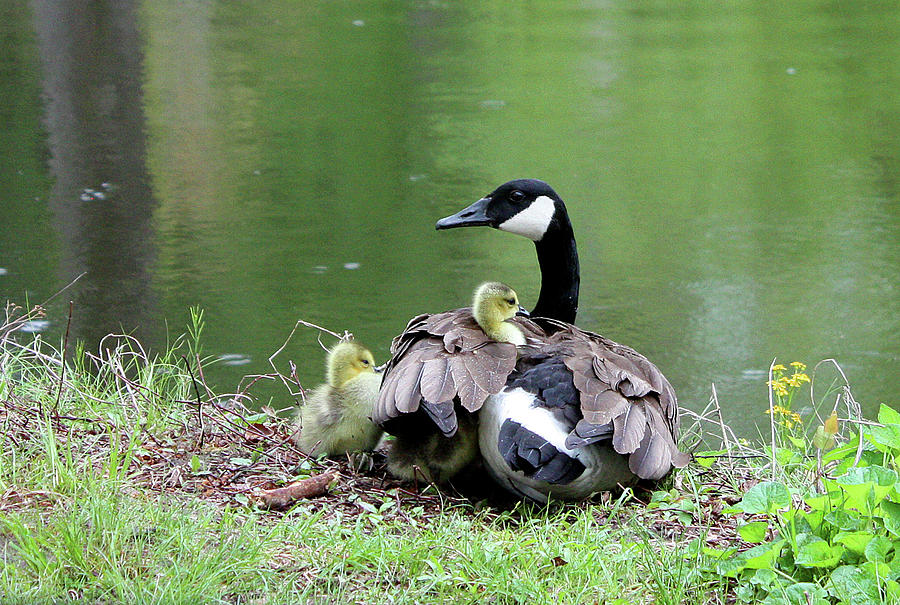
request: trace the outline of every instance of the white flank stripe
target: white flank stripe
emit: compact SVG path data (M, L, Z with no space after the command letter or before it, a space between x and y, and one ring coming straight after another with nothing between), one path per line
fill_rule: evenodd
M578 457L577 452L565 446L565 439L570 431L555 418L550 410L540 407L534 403L534 395L521 388L521 386L511 390L504 389L500 394L494 396L495 405L499 404L500 409L496 420L498 427L507 419L511 419L534 433L540 435L559 450L573 457Z
M526 237L534 241L540 241L546 232L555 211L554 201L546 196L539 196L526 208L509 219L499 225L498 229Z

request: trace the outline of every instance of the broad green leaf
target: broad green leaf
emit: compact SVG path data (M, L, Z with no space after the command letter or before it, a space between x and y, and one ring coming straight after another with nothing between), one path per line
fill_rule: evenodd
M900 425L900 413L885 404L881 403L878 415L878 422L885 425L893 424L896 425Z
M773 570L766 568L758 569L749 579L750 583L766 589L771 592L772 586L777 586L780 582L780 578Z
M868 561L859 566L866 574L876 580L876 582L880 581L891 576L892 572L891 566L884 562L872 561Z
M816 511L806 512L801 510L795 511L793 509L787 512L795 512L793 523L793 532L798 533L804 532L809 533L820 534L822 528L824 515L824 511ZM791 522L789 516L785 515L786 522Z
M776 448L776 459L780 466L786 466L792 464L799 463L802 459L799 453L795 449L787 448Z
M852 553L860 557L864 555L866 547L874 537L873 533L869 531L841 531L833 539L833 543L840 544L848 549Z
M869 466L864 468L855 467L850 469L845 473L834 480L826 482L829 488L836 485L843 491L846 497L843 505L848 508L854 508L867 514L871 513L874 506L883 499L892 489L897 480L897 472L880 466Z
M765 540L768 523L764 521L757 521L748 523L738 528L738 532L743 540L750 543L759 543Z
M872 605L880 603L880 597L878 587L874 578L858 567L850 565L844 565L832 571L829 581L829 593L841 600L854 605Z
M807 567L819 568L826 567L833 567L839 562L842 552L841 548L832 546L826 541L816 536L809 534L798 534L796 542L797 546L795 556L795 563Z
M717 565L717 572L726 576L735 577L745 569L758 569L771 568L773 561L780 553L786 541L782 539L772 543L762 544L751 548L727 560L720 561Z
M750 489L744 496L738 506L745 512L751 514L765 513L772 514L779 509L790 505L791 501L790 493L784 485L776 482L761 482Z
M824 520L828 523L841 530L848 531L854 531L866 526L866 522L856 510L846 510L842 508L838 508L826 514Z
M887 596L886 603L900 603L900 584L895 580L889 580L882 583Z
M859 484L870 482L879 487L887 488L884 493L885 493L897 482L898 478L896 471L881 466L869 466L865 467L855 467L850 469L845 473L834 480L838 485L850 485Z
M827 433L825 428L823 425L819 425L816 429L812 442L815 448L821 450L829 450L835 445L835 438Z
M755 603L759 601L755 597L755 589L751 584L739 583L735 590L735 595L738 601L744 603Z
M900 425L896 424L888 424L890 425L872 427L868 435L870 441L877 445L883 446L889 450L900 450Z
M858 445L858 434L851 441L832 450L823 456L823 460L825 463L848 458L851 460L855 457Z
M871 562L886 562L888 553L892 550L893 544L891 540L883 536L875 536L867 545L864 552L866 559Z
M712 467L717 462L717 458L713 457L694 457L693 463L703 468L707 469Z
M885 500L883 500L876 511L883 519L884 525L887 530L894 535L900 537L900 504Z
M784 599L784 603L791 605L806 605L810 603L814 605L828 605L828 594L826 590L817 584L809 582L790 584L778 595ZM767 599L763 604L768 604L769 600Z
M797 437L792 436L788 436L789 441L796 447L801 450L805 450L806 446L806 442L802 439Z
M809 507L814 510L825 510L831 506L835 502L839 502L841 498L841 494L837 491L836 491L829 494L817 496L807 497L804 500Z

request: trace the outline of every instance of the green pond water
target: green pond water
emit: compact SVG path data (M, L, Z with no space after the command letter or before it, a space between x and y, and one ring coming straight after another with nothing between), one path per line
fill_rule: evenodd
M748 437L765 421L765 372L771 361L838 359L867 414L883 402L896 405L900 376L900 4L894 1L700 2L561 2L205 0L5 0L0 15L0 301L40 302L86 271L83 277L49 306L48 324L30 326L58 342L73 299L72 333L93 348L106 332L127 330L157 350L186 327L192 304L206 310L205 353L224 358L206 374L220 391L234 392L242 376L269 372L268 357L283 344L297 319L352 332L384 362L391 339L416 314L465 306L478 282L496 278L512 285L529 308L536 300L540 280L532 243L485 228L436 232L433 225L510 178L533 177L549 181L568 204L583 264L579 325L635 347L665 371L686 408L701 409L714 382L728 421ZM294 360L304 386L321 381L323 357L315 330L303 328L278 357L279 369ZM263 380L252 391L281 409L293 403L283 389Z

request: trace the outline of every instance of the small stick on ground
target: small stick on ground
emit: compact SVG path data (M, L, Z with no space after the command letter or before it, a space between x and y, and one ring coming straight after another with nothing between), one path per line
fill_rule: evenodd
M197 384L197 380L194 376L190 363L185 355L182 355L182 357L192 380L197 398L197 403L198 407L197 412L197 416L200 430L199 431L198 451L203 449L204 441L204 427L202 411L202 402Z
M325 473L297 481L287 486L270 490L263 490L260 495L260 503L269 509L283 510L290 507L294 502L300 499L316 497L325 494L327 488L338 475L333 470Z
M62 362L61 365L60 377L56 400L53 409L53 415L57 414L63 388L66 364L66 357L68 348L70 329L73 313L74 301L69 301L69 306L68 315L64 339L63 349L61 355Z

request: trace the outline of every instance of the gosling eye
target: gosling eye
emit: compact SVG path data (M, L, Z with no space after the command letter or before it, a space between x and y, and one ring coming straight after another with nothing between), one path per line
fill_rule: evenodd
M360 360L364 366L368 366L369 365L369 361L366 359L362 359Z
M509 298L507 298L506 301L509 305L513 306L517 306L515 299Z
M522 191L518 190L513 190L508 196L510 200L517 203L523 201L526 196Z

